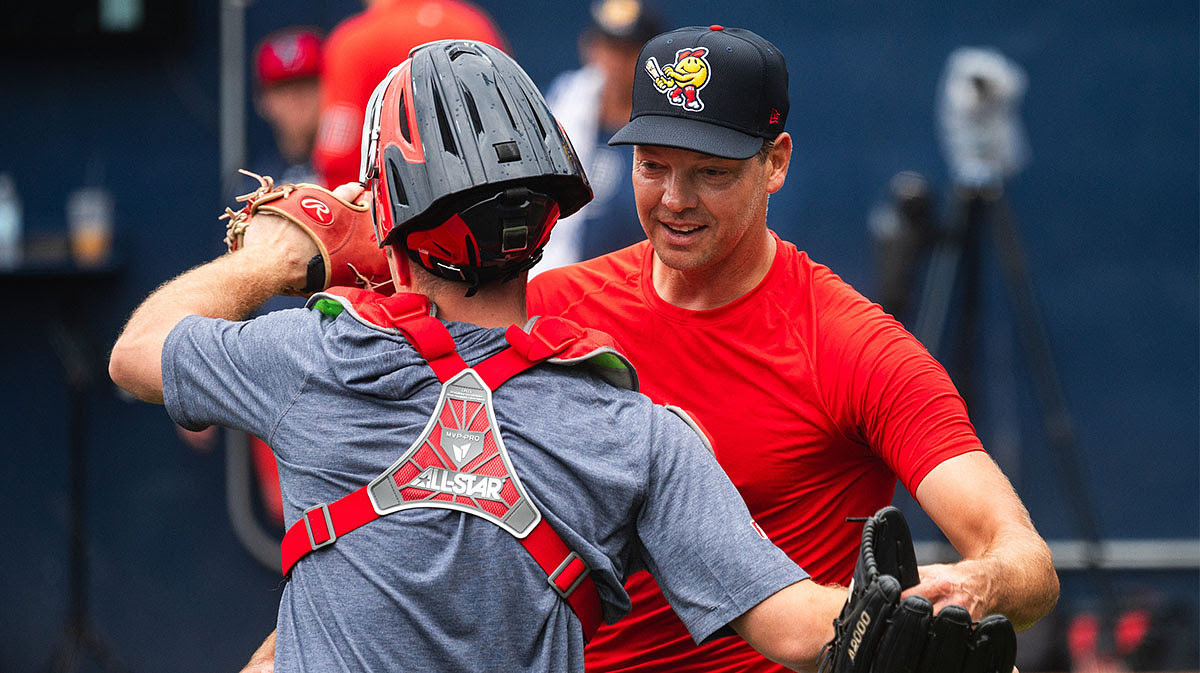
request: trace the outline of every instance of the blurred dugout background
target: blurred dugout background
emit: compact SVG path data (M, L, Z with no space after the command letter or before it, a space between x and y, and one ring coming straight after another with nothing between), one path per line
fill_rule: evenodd
M897 171L916 170L930 179L939 217L950 214L950 174L939 147L934 104L946 58L957 46L993 46L1025 69L1029 84L1021 110L1033 161L1006 185L1076 435L1081 468L1103 540L1116 542L1101 564L1124 607L1140 603L1184 626L1184 668L1199 668L1195 653L1200 528L1198 394L1198 11L1195 3L1153 1L898 3L744 3L662 0L660 8L672 26L717 23L752 28L782 48L789 62L795 152L787 186L772 200L769 224L871 297L879 298L868 220ZM111 266L77 277L63 265L3 272L10 324L0 337L3 360L4 547L0 564L0 671L41 671L68 642L69 617L83 610L85 625L128 670L235 671L272 627L281 582L247 553L234 536L225 507L225 460L186 449L162 408L124 402L103 375L104 355L131 308L160 282L223 251L217 216L225 204L219 172L219 19L223 2L160 0L145 14L163 30L136 40L73 40L85 3L66 3L31 35L17 21L0 30L0 172L9 174L24 205L24 233L35 256L52 257L66 230L66 194L82 186L102 186L114 197L115 258ZM1034 646L1062 650L1071 618L1096 607L1099 595L1073 544L1083 538L1063 485L1068 481L1048 444L1000 275L989 260L982 273L978 419L980 434L1015 482L1041 532L1060 553L1063 599ZM521 63L540 86L577 63L576 36L587 23L587 3L480 2L493 15ZM356 0L257 0L244 3L246 50L275 27L307 23L328 29L361 7ZM73 577L68 553L74 488L68 478L72 427L85 429L74 444L86 450L86 577ZM251 150L271 144L270 131L251 109L248 94L245 113ZM925 540L938 542L930 525L917 525ZM94 656L78 670L101 669Z

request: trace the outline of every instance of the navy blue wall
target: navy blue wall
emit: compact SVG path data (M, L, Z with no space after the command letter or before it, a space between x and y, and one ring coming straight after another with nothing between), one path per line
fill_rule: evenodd
M744 25L773 40L788 56L793 104L788 126L797 144L788 184L771 202L771 226L870 295L875 294L866 217L897 170L921 170L946 194L947 177L932 117L938 79L949 51L963 45L997 47L1027 70L1030 83L1023 110L1034 160L1009 186L1104 537L1120 538L1200 538L1198 438L1198 110L1197 8L1194 3L1146 2L787 3L672 2L662 3L672 23ZM135 670L234 670L272 626L280 583L241 551L225 518L222 453L199 454L183 447L162 408L123 401L102 376L103 356L130 310L158 283L222 251L217 133L217 3L190 2L189 29L167 49L142 54L76 58L33 53L0 59L0 171L13 174L25 204L27 230L36 235L63 231L65 191L98 181L115 194L120 276L71 310L90 340L96 379L86 400L91 620L115 653ZM67 390L47 307L56 295L46 282L17 284L6 277L11 326L0 335L5 368L0 397L7 414L3 440L7 507L0 564L0 670L35 670L48 661L62 637L68 599ZM1047 446L999 281L988 277L989 355L982 374L992 387L979 410L981 432L1009 469L1042 532L1051 540L1079 537L1061 487L1062 475ZM586 17L585 4L556 7L557 19L528 23L547 9L534 0L514 0L489 6L534 80L543 83L577 62L574 34ZM285 21L329 26L357 8L357 2L261 0L248 8L249 43ZM1163 586L1196 598L1195 572L1161 576ZM270 145L265 126L252 122L252 149Z

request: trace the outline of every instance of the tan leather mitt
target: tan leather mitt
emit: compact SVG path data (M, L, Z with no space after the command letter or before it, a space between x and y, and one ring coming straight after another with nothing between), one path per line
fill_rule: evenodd
M227 207L220 219L227 219L225 242L232 253L241 247L245 231L255 213L266 212L283 217L304 230L314 241L320 253L309 262L305 286L301 288L288 288L283 293L305 296L336 286L357 286L388 294L392 292L391 278L384 251L378 246L373 227L371 209L365 202L369 195L366 191L352 204L323 187L308 183L276 185L271 177L240 170L244 174L260 181L259 188L235 199L245 205L237 212Z

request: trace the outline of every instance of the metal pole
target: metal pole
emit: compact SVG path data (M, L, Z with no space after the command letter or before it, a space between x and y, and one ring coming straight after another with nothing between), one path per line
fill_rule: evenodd
M222 0L220 13L219 66L219 110L220 174L222 197L233 193L236 171L246 165L246 72L247 64L245 26L245 8L252 0Z
M245 432L225 430L226 468L226 501L228 514L236 536L248 552L268 569L278 572L282 569L279 547L282 541L280 535L273 535L259 523L254 511L253 498L255 487L249 438Z

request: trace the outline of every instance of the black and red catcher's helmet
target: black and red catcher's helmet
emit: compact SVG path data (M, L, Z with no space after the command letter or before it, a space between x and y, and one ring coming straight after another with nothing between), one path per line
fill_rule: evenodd
M419 46L377 86L370 100L364 124L360 180L373 189L376 235L381 245L398 244L410 259L437 276L469 283L472 289L483 283L510 279L537 263L556 220L576 212L592 198L591 189L575 151L530 78L506 53L483 42L445 39Z

